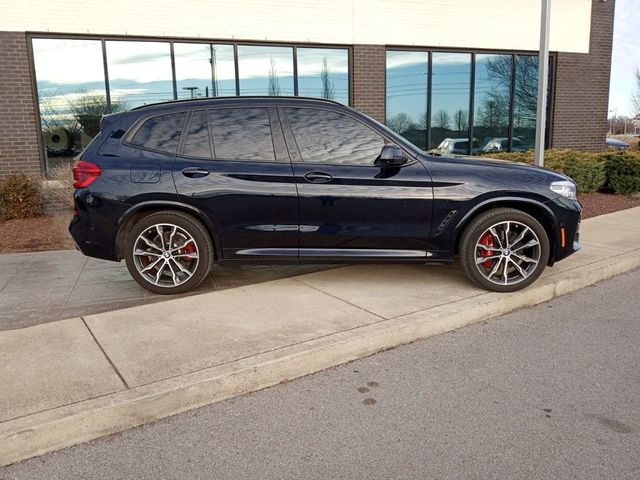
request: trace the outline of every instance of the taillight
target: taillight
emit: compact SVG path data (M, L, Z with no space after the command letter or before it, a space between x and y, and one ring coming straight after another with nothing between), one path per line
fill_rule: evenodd
M83 161L77 161L72 169L74 181L73 187L77 189L84 188L88 186L96 180L101 173L101 170L99 166L91 162Z

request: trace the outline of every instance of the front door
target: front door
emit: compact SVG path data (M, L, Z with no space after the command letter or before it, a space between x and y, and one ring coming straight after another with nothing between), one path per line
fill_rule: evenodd
M381 134L354 116L314 107L285 107L280 110L293 163L294 176L298 188L300 215L300 258L332 256L382 258L413 257L428 257L433 193L430 176L422 164L415 160L399 167L382 167L376 161L385 142Z
M173 169L173 176L180 199L198 208L208 215L215 228L224 259L266 259L287 256L296 257L298 245L298 200L290 162L275 108L257 107L219 107L214 109L192 111L187 122L187 133L183 138Z

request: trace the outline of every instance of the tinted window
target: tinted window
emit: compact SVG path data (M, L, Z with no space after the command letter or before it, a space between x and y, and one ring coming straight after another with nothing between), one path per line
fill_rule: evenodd
M301 96L318 97L335 100L347 105L349 98L349 81L348 74L349 66L348 49L307 48L297 48L296 53L298 80L298 94Z
M100 40L33 39L34 64L36 73L40 117L47 169L73 161L73 157L86 147L90 139L98 134L101 115L122 110L121 105L116 98L112 97L110 107L106 99L106 95L101 44ZM83 65L80 70L77 65Z
M184 113L159 116L148 119L138 130L132 139L132 143L143 147L170 153L175 153L177 149L186 114Z
M275 158L268 111L263 108L238 108L234 109L217 109L209 111L210 126L212 131L214 154L215 158L262 161L274 161Z
M511 99L512 67L512 55L476 54L475 91L475 99L474 134L480 137L484 144L497 137L509 137L509 111ZM504 140L501 147L498 141L493 147L508 150L508 140Z
M128 109L134 107L162 101L174 100L170 44L166 42L128 41L106 41L106 51L110 96L112 105L114 101ZM75 65L81 66L84 71L85 65L85 59L76 59Z
M207 122L207 116L206 111L198 111L193 113L186 139L184 147L183 154L187 156L206 158L211 158L211 149L209 137L209 132Z
M233 45L182 43L174 43L174 53L176 77L176 89L178 99L185 99L203 97L236 96L234 49Z
M431 113L431 148L447 137L464 138L468 137L469 129L469 109L471 69L471 54L465 53L449 53L433 52L432 57L432 75L431 96L432 100Z
M386 125L422 149L426 149L428 123L427 112L429 57L429 52L387 51L386 87Z
M294 95L294 71L293 48L278 46L261 46L241 45L237 47L238 55L237 59L239 79L240 95L267 95L271 96Z
M292 108L285 108L287 116L303 161L309 163L354 164L372 165L379 154L384 143L383 138L366 126L353 118L334 112L318 109Z

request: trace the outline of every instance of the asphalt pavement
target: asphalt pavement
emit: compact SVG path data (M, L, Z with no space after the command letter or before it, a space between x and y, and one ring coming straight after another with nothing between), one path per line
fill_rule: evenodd
M526 479L640 479L640 269L537 306L407 345L255 393L242 396L89 443L42 456L0 470L1 479L308 479L422 479L429 478Z

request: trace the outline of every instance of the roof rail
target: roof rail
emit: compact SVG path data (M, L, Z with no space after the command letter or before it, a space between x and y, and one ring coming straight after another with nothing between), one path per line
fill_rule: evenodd
M218 97L206 97L189 99L173 100L152 103L139 106L132 108L131 111L162 105L171 104L196 103L206 101L225 100L238 101L256 99L264 100L269 99L276 101L279 99L294 100L307 100L316 101L322 103L330 103L345 106L341 103L334 100L315 97L295 96L279 96L257 95L252 95L250 96L240 96Z

